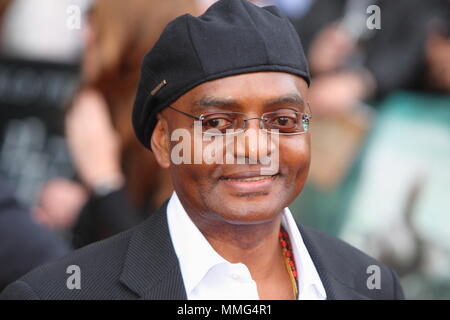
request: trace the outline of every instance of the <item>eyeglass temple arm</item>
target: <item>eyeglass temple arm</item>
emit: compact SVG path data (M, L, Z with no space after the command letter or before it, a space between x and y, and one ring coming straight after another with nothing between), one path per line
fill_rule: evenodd
M197 120L201 120L201 117L195 116L182 111L175 108L170 105L168 107L184 115Z

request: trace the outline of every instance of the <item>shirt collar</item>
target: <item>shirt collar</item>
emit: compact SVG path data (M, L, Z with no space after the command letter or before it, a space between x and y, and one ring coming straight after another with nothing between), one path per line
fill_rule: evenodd
M167 216L170 235L179 261L180 267L184 282L185 288L188 294L193 290L204 277L210 269L219 264L224 263L229 263L214 250L207 240L192 221L184 209L175 191L169 201L167 209ZM289 235L299 276L299 299L311 299L319 297L322 299L326 298L325 290L311 258L304 244L299 230L289 208L285 208L282 219L282 224L286 231Z
M212 247L190 218L184 209L175 191L168 203L167 209L169 230L176 254L180 263L180 267L184 282L186 291L191 292L211 268L218 264L227 262L224 258L219 255ZM199 258L201 252L201 260Z
M304 300L315 299L319 296L322 300L326 298L326 293L324 287L310 255L303 241L301 234L289 208L285 207L282 219L282 224L289 236L293 250L296 267L298 274L299 300Z

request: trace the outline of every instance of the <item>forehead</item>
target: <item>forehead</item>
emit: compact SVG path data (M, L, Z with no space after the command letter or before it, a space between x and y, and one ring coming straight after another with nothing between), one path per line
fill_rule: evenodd
M262 104L279 99L282 97L293 97L297 96L301 101L306 101L307 87L306 81L301 78L301 77L286 73L274 72L258 72L231 76L207 82L200 85L191 90L178 99L174 104L177 106L190 106L187 110L191 111L200 107L199 102L212 101L229 101L236 105ZM208 106L206 103L203 107Z

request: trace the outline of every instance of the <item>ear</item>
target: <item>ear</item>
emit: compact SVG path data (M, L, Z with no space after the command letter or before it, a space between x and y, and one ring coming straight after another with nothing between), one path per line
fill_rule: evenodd
M158 121L151 138L151 147L154 154L156 160L161 167L166 169L170 167L171 163L170 158L170 145L168 137L169 137L169 130L167 122L159 113L158 116Z

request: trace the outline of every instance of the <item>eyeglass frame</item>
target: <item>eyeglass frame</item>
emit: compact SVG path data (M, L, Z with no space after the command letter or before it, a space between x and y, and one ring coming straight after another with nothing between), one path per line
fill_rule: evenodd
M309 128L302 132L285 133L275 132L268 131L264 126L261 126L261 122L265 122L264 114L277 112L272 110L271 112L267 112L263 113L261 117L243 118L243 128L241 128L241 131L230 133L217 134L217 136L223 136L228 135L239 134L246 131L247 127L247 121L257 119L259 120L260 129L271 134L286 135L295 135L304 134L308 132ZM167 107L182 114L186 116L194 119L198 121L202 121L206 118L204 117L213 114L225 114L230 113L237 114L241 114L246 115L242 112L234 112L230 111L226 112L217 112L205 113L198 116L193 115L183 111L179 110L171 105L168 105ZM308 102L305 103L310 113L292 111L297 114L302 114L307 117L306 119L302 118L302 123L309 122L312 118L312 114L310 106ZM202 134L207 135L209 134L206 131L202 131Z

